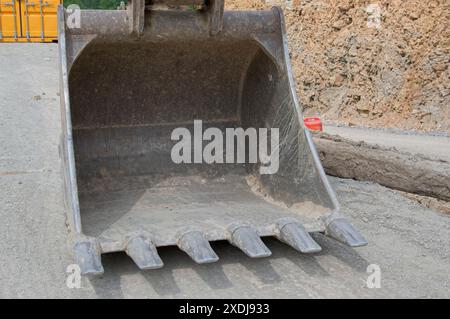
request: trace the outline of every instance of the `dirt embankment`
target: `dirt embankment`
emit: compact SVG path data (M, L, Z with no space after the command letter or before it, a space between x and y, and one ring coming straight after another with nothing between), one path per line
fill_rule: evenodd
M384 0L378 1L346 0L226 0L227 9L261 9L279 5L284 8L293 65L297 83L297 90L306 115L318 115L327 120L339 123L380 127L392 127L430 131L450 131L450 26L450 6L447 0L418 1L414 0Z
M355 142L338 136L334 136L323 133L317 133L313 138L323 165L328 175L365 181L371 181L393 189L415 194L433 197L445 201L450 201L450 163L443 160L435 160L416 154L401 152L393 148L388 149L377 145L370 145L363 142Z

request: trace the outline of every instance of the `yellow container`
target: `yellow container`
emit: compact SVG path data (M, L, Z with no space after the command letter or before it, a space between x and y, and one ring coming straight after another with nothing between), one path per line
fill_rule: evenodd
M0 0L0 42L51 42L57 40L57 6L62 3L62 0Z

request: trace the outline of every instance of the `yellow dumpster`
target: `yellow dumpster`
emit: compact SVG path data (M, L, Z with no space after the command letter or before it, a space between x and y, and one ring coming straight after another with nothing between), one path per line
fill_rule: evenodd
M0 0L0 42L51 42L57 40L57 6L62 3L62 0Z

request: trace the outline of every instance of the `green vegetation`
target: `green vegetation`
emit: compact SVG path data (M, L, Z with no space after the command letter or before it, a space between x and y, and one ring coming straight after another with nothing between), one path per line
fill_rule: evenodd
M115 9L119 6L121 1L123 1L126 5L127 1L125 0L67 0L63 0L65 8L71 4L75 4L78 5L82 9Z

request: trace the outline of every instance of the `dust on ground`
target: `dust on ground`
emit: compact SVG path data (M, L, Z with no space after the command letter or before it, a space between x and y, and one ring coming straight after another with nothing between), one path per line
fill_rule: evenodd
M396 192L405 197L411 200L416 202L421 205L437 212L448 214L450 215L450 201L440 200L432 197L424 196L396 190Z
M268 190L261 182L260 177L253 175L247 175L246 180L247 184L255 195L269 203L283 208L300 215L305 215L305 212L307 212L307 216L312 219L320 217L330 212L329 208L316 204L310 201L299 202L289 205L281 201L274 199L270 194Z

